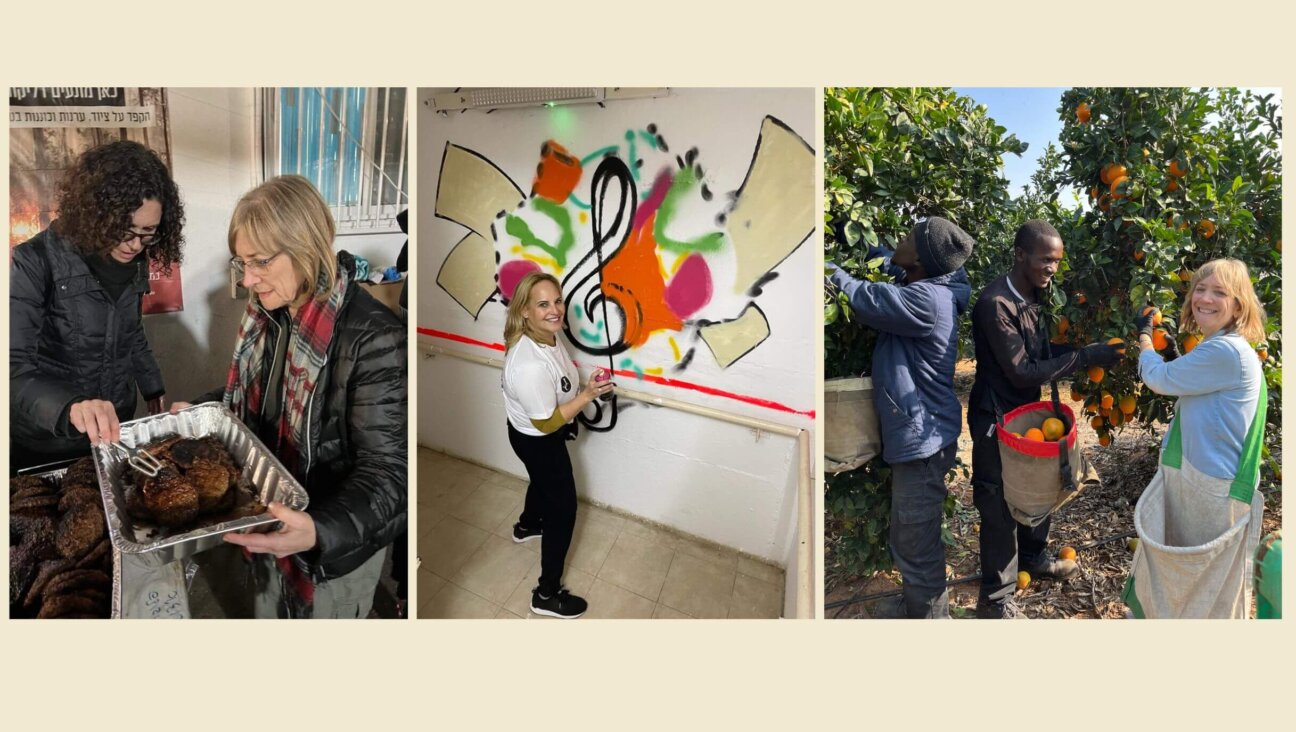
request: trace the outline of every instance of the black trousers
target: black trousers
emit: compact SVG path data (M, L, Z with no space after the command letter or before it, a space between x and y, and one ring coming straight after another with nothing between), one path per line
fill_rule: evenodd
M896 567L900 570L903 581L903 596L907 618L948 618L948 594L946 588L945 548L941 536L944 500L948 492L944 477L956 461L957 441L926 458L892 465L892 499L890 517L889 545Z
M1019 566L1033 566L1045 558L1051 517L1034 527L1018 523L1012 516L1004 499L1002 481L1002 466L997 438L994 432L986 434L995 423L993 415L977 412L969 415L969 426L973 435L972 469L973 502L981 517L980 550L982 581L979 597L979 604L1002 604L1014 593Z
M529 479L523 511L518 522L528 529L542 528L540 593L550 597L560 589L566 556L571 543L577 511L577 497L574 478L566 442L567 430L561 429L549 435L533 436L522 434L509 423L508 432L511 447L526 467Z

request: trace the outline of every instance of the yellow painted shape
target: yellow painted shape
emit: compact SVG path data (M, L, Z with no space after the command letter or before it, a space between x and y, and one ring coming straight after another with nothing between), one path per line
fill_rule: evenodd
M726 228L732 240L737 260L737 270L734 282L736 292L744 292L798 248L813 233L817 197L814 189L815 171L815 154L800 137L767 117L762 123L757 151L734 209L726 220Z
M507 176L489 162L463 148L450 144L445 149L436 194L435 214L464 225L482 237L490 236L491 225L501 211L513 211L526 197Z
M495 274L496 270L495 253L492 243L476 233L470 233L455 246L445 260L437 276L437 283L467 311L475 317L496 289Z
M764 341L770 335L769 324L762 312L756 306L748 306L737 319L729 322L715 324L704 327L700 330L701 337L713 353L717 362L722 368L726 368Z

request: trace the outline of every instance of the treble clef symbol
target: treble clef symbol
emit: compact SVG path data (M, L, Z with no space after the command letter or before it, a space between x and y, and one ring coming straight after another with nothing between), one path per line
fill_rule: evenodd
M590 217L593 240L592 248L563 279L562 287L570 302L580 302L592 319L595 312L601 313L606 345L594 345L582 341L573 334L569 320L565 320L564 325L569 341L590 355L607 357L609 373L613 371L613 357L630 348L623 335L626 316L614 301L611 310L603 288L603 267L625 244L631 233L637 204L636 190L628 166L619 158L610 155L601 161L591 180L591 208ZM580 415L580 421L591 431L609 431L616 425L617 405L615 394L609 404L611 415L608 425L601 426L603 406L595 401L595 417L590 418ZM617 318L618 328L623 332L615 338L612 333L614 314ZM614 246L605 251L610 241Z

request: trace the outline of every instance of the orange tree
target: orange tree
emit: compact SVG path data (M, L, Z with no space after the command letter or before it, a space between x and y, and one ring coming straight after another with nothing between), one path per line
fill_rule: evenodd
M920 217L937 215L950 219L970 233L979 243L966 266L976 293L983 284L1007 268L1011 254L1001 243L1012 238L1007 213L1013 206L1001 171L1003 155L1024 153L1026 146L988 116L984 107L945 88L830 88L825 90L825 255L856 276L877 279L877 272L865 262L869 247L880 244L893 249ZM856 470L832 476L825 481L829 542L833 549L834 573L856 576L891 566L887 546L890 468L880 458ZM841 295L825 292L825 378L871 374L871 357L876 334L854 321Z
M1118 337L1131 344L1126 359L1114 367L1080 375L1073 381L1072 398L1083 403L1086 418L1104 446L1130 424L1167 423L1173 401L1139 387L1133 320L1136 309L1151 304L1163 310L1165 337L1179 337L1181 350L1193 346L1194 334L1178 335L1178 318L1192 271L1210 259L1227 256L1245 261L1268 316L1266 340L1255 345L1271 393L1266 432L1264 481L1272 486L1278 466L1272 451L1280 440L1281 402L1280 274L1281 246L1281 115L1272 99L1233 89L1131 88L1074 88L1062 94L1060 107L1062 156L1041 173L1057 195L1065 187L1077 188L1088 201L1087 211L1059 212L1050 219L1063 235L1067 251L1066 266L1053 290L1053 334L1056 341L1079 345Z

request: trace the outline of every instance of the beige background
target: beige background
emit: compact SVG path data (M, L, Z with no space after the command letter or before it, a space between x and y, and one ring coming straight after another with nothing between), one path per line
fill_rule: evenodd
M1024 727L1087 730L1144 726L1151 729L1296 728L1291 707L1293 620L1270 623L1107 623L921 624L816 621L530 624L448 621L295 624L239 621L180 624L0 622L0 728L105 729L280 727L411 728L816 729ZM7 9L0 65L3 85L89 84L195 86L304 84L436 86L465 79L473 85L821 86L830 84L965 85L1163 84L1293 86L1291 11L1251 2L1071 3L1050 8L1041 3L882 3L710 4L696 2L437 3L411 10L392 4L315 2L308 13L281 11L266 2L105 5L78 1Z

